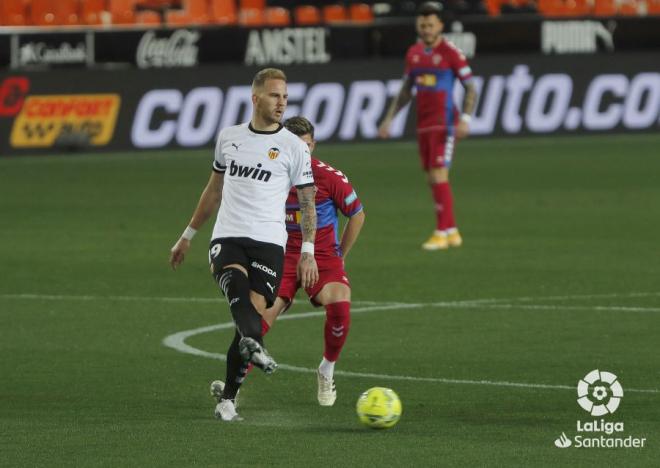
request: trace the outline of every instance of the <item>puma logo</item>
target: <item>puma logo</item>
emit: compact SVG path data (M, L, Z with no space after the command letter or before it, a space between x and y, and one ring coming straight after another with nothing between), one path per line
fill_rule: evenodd
M238 145L234 143L231 143L231 147L232 146L238 151L240 145L241 147L241 144L238 144Z

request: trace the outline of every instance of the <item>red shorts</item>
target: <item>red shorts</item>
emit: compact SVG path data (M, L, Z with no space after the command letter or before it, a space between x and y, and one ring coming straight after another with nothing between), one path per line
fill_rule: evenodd
M445 129L441 130L435 129L423 129L418 131L418 145L422 168L426 171L432 168L450 168L453 156L455 142L455 138L453 134L449 135Z
M326 284L334 282L345 284L350 288L350 284L346 273L343 268L334 268L332 269L319 270L319 279L314 286L305 289L311 303L317 307L321 305L314 300L314 298ZM277 295L289 302L289 305L291 305L298 289L300 288L300 284L298 280L295 265L294 268L285 268L284 274L281 281L279 290Z

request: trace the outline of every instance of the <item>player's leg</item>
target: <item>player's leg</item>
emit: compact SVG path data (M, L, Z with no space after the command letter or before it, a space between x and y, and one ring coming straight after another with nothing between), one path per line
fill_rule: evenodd
M274 305L281 279L284 260L284 249L279 245L255 242L248 248L249 264L248 271L250 294L251 301L259 315L258 323L254 323L258 328L259 337L244 337L240 344L242 356L267 373L271 373L278 367L263 345L263 336L264 322L262 318L268 308Z
M422 245L425 250L434 250L445 249L450 246L457 247L461 245L462 241L454 220L453 205L453 198L449 178L449 171L453 157L454 145L454 135L447 135L443 132L435 132L428 138L432 139L428 145L431 149L427 176L435 204L436 218L436 228L432 236Z
M291 305L299 287L297 276L297 256L290 255L286 255L284 262L283 273L278 292L273 305L265 310L263 317L262 331L264 335L272 327L278 316L286 311Z
M323 284L321 288L312 298L313 302L323 306L326 310L326 319L324 327L324 352L317 372L318 388L318 401L321 406L332 406L336 399L336 389L334 381L334 373L335 365L345 344L350 327L350 312L351 290L345 272L341 271L330 274L323 274L319 281Z
M226 378L220 395L216 395L219 386L213 381L211 391L218 400L215 413L218 418L228 421L240 419L235 409L235 400L247 372L249 361L242 356L240 350L241 341L245 339L253 340L258 343L261 339L261 318L252 301L247 268L248 258L244 247L236 243L228 242L221 246L217 240L211 243L210 253L211 269L216 281L227 299L236 328L234 337L227 352Z

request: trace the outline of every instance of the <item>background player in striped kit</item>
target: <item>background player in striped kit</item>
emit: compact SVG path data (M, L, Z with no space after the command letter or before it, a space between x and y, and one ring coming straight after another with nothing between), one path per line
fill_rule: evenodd
M379 135L383 138L389 137L389 129L394 116L412 100L412 86L416 88L418 144L422 166L427 175L435 204L436 214L436 228L431 237L421 246L428 251L461 246L462 239L455 222L453 210L453 200L449 179L449 170L451 166L456 139L465 138L469 133L469 126L476 99L476 91L472 81L472 72L464 55L452 44L442 37L443 26L440 3L426 2L420 7L416 22L416 27L420 40L409 48L405 61L405 74L400 92L394 99L379 129ZM451 96L456 78L466 88L460 116Z

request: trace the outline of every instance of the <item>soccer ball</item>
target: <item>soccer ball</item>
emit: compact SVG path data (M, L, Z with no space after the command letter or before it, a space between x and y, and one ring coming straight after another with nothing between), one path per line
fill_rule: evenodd
M402 404L397 394L392 389L381 387L373 387L361 394L357 402L356 407L357 414L361 422L371 428L378 429L385 429L393 427L399 421L402 411Z

